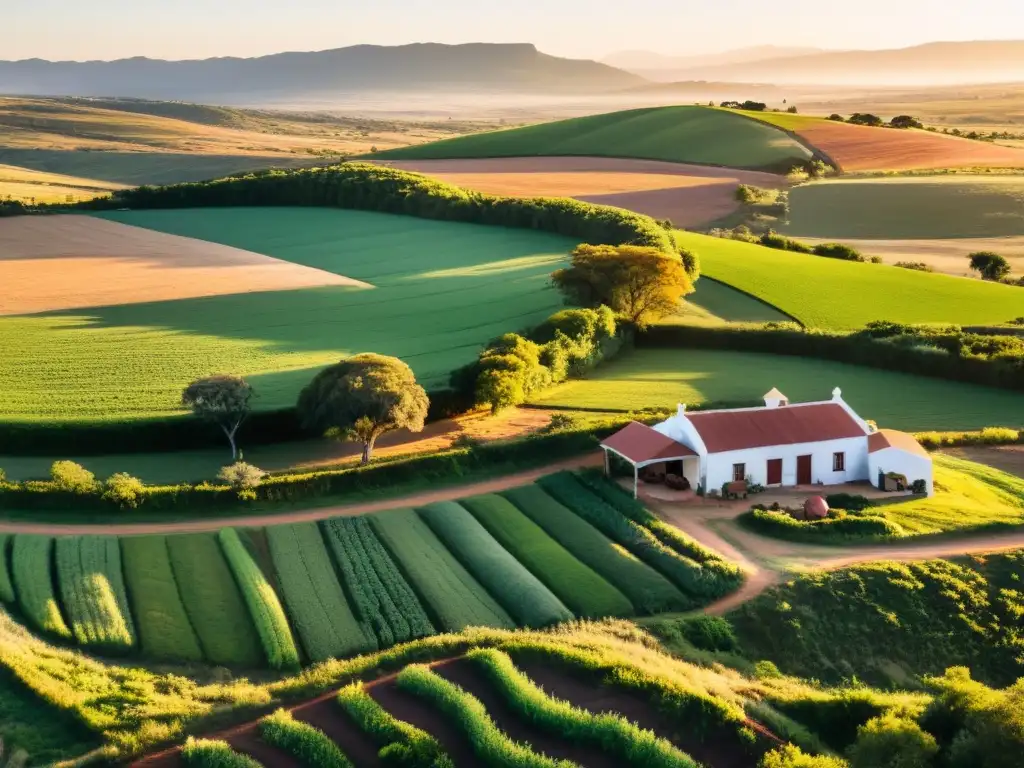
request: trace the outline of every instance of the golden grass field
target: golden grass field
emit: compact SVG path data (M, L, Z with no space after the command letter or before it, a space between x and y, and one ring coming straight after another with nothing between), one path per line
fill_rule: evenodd
M380 161L385 165L426 174L453 184L485 193L523 197L573 197L585 201L630 209L662 219L670 219L677 227L698 227L728 215L738 208L735 192L740 183L778 189L787 185L784 177L769 173L656 161L589 157L513 157L492 159L412 160Z
M4 246L0 256L0 315L15 315L81 308L335 285L369 287L365 283L327 272L236 248L85 216L64 215L0 219L0 241Z
M93 179L87 179L61 174L57 174L0 164L0 199L11 199L29 203L77 202L105 195L115 190L124 188L125 185Z
M1010 237L932 239L856 239L842 238L842 242L852 246L867 255L881 257L886 264L901 262L923 262L937 272L956 276L977 277L969 268L968 257L971 253L982 251L993 251L1005 257L1010 263L1014 274L1024 274L1024 236ZM801 237L802 241L814 244L836 241L836 239Z

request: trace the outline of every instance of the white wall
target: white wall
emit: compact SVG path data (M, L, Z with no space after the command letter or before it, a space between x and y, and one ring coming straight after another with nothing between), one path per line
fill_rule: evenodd
M869 470L871 483L876 485L879 472L884 474L890 472L905 475L909 484L921 478L926 481L928 497L934 494L933 475L933 465L930 458L891 447L869 454Z
M798 456L812 455L811 482L833 485L870 479L866 436L822 442L758 448L711 454L706 457L706 473L703 485L707 490L720 489L723 483L733 481L733 464L746 463L746 474L755 483L767 486L767 463L769 459L783 459L782 486L796 486ZM837 452L845 452L845 472L833 472L833 455Z

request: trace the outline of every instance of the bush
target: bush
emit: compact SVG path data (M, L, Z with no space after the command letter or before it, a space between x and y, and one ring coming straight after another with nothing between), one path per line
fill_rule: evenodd
M903 129L915 128L916 129L923 129L924 127L920 120L909 115L897 115L890 120L889 125L894 128Z
M78 464L70 461L57 461L52 464L50 473L54 487L58 490L79 494L86 494L95 491L98 486L94 474Z
M933 758L938 752L938 745L934 737L925 732L915 721L890 713L873 718L859 728L857 740L847 751L851 768L930 768Z
M944 447L955 447L977 445L1007 445L1019 443L1024 439L1024 431L1003 427L986 427L979 431L951 432L931 432L915 433L914 437L921 445L930 450L934 450Z
M730 622L725 618L707 615L701 615L683 619L678 625L681 633L685 639L697 648L710 651L735 651L737 647L737 640Z
M901 268L925 272L934 272L934 269L929 265L923 262L903 261L897 261L894 266Z
M855 113L850 116L847 122L858 125L863 125L876 127L884 125L881 118L873 114L867 113Z
M266 475L265 471L243 461L239 461L227 466L223 467L218 474L218 479L226 483L239 494L240 498L246 498L246 492L250 492L257 487ZM255 495L250 495L253 500Z
M758 764L758 768L846 768L846 762L838 758L827 756L814 756L803 753L799 747L791 744L766 754Z
M839 243L826 243L815 245L812 250L815 255L824 257L850 261L862 262L866 261L865 257L857 250L847 245Z
M126 473L116 473L106 480L104 486L103 499L123 509L136 509L145 497L145 486L141 480Z
M869 508L873 505L870 499L858 494L851 494L843 492L827 495L825 499L830 509L839 509L851 512L858 512Z
M827 119L832 121L841 122L845 122L845 118L841 115L837 113L832 113Z
M1001 255L988 251L970 253L968 257L971 270L978 272L983 280L992 281L1000 281L1009 276L1011 269L1009 262Z
M808 254L812 253L815 250L810 246L797 240L779 234L772 229L760 236L758 241L761 245L775 249Z
M838 544L861 541L881 541L903 537L906 533L898 524L882 517L863 517L844 514L842 510L831 510L828 518L812 521L800 521L793 518L788 513L756 509L739 516L738 521L744 526L765 535L794 541Z

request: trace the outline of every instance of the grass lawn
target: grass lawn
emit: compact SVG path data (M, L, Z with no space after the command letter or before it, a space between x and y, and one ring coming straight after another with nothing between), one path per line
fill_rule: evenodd
M885 320L908 323L1001 324L1024 313L1024 292L1020 288L943 275L918 272L885 265L851 262L777 250L753 244L679 231L675 235L679 244L696 252L701 260L702 270L707 276L760 298L808 326L843 330L861 328L870 321Z
M1006 237L1024 235L1024 175L988 176L947 175L834 180L812 183L795 187L790 192L790 223L785 230L797 236L836 238L893 239L989 237Z
M910 535L941 533L981 527L992 524L1024 525L1024 479L985 465L937 452L933 456L936 493L933 497L901 503L893 503L878 507L887 519L897 523Z
M674 408L677 403L732 402L756 401L774 385L795 401L830 400L832 388L841 386L846 400L866 419L875 419L881 426L907 430L962 430L1017 423L1024 419L1024 407L1020 393L816 359L712 350L687 350L639 349L594 370L587 379L568 382L538 396L533 404L549 407L623 412L645 408Z
M695 292L687 296L680 312L675 316L662 320L663 323L686 322L705 320L729 322L781 322L792 321L790 317L773 306L711 278L704 277L694 284Z
M675 106L639 109L571 119L519 128L473 135L378 153L380 159L424 159L532 156L597 156L624 157L748 168L787 167L810 158L811 152L798 142L773 128L721 110L692 106Z
M562 305L559 294L548 286L548 277L576 243L569 239L537 232L334 209L247 208L115 213L108 217L126 223L228 244L362 280L375 286L367 289L343 286L232 295L0 318L0 391L4 391L0 419L11 421L58 421L144 418L178 413L181 388L196 377L220 371L246 375L258 392L257 409L288 407L319 368L352 353L371 351L406 359L427 389L446 386L449 371L472 360L482 345L499 334L533 325Z

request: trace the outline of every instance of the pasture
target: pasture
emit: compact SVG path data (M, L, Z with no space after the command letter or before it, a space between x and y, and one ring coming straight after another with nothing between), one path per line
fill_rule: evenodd
M799 142L772 127L723 110L691 106L676 106L639 109L578 118L506 130L476 134L377 153L374 157L384 160L410 160L544 156L585 156L630 158L757 169L785 170L810 158L813 154Z
M923 273L885 265L851 262L771 249L763 246L685 232L676 232L678 244L699 253L703 274L767 302L807 326L840 330L857 329L872 321L883 320L906 323L948 323L964 325L998 325L1020 316L1024 310L1024 293L1020 288L936 274Z
M401 357L412 366L420 382L429 389L446 386L449 371L473 360L482 345L499 334L535 324L562 305L559 294L548 286L548 276L577 243L570 239L536 232L333 209L276 209L252 208L110 213L105 219L263 254L315 272L333 285L295 290L281 290L107 306L0 318L0 344L6 352L0 364L0 387L6 394L0 418L9 421L62 421L146 418L180 413L180 390L195 377L225 371L247 376L258 392L258 409L289 407L318 369L350 354L369 351ZM47 382L62 381L56 390Z
M533 401L542 407L617 412L656 408L672 409L679 403L698 405L709 402L755 403L772 387L778 387L794 401L829 400L834 386L842 388L844 398L865 418L876 420L881 426L904 430L968 430L1003 424L1024 418L1020 394L1009 391L822 360L777 355L689 349L637 349L598 368L585 379L567 382L542 394Z

